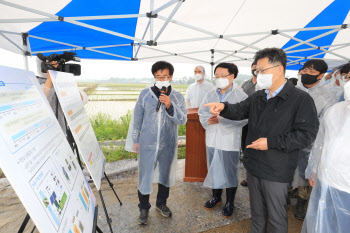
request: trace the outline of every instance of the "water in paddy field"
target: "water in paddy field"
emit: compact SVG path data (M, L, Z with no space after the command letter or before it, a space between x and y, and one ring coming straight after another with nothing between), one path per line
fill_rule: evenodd
M88 95L89 101L85 106L85 108L90 118L99 114L99 113L106 114L110 115L112 119L118 119L123 116L129 111L134 109L136 102L141 91L146 88L146 85L138 84L132 84L128 85L124 84L99 84L97 88ZM188 86L174 86L175 90L180 91L184 96ZM79 85L79 88L84 89L88 87L87 85Z

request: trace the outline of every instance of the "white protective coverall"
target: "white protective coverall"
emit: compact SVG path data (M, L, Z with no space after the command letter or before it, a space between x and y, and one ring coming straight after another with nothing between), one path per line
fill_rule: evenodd
M205 97L198 112L200 119L202 125L206 131L206 148L208 172L203 185L215 189L219 189L237 187L238 182L239 162L239 153L241 145L241 135L242 127L247 124L248 120L234 121L218 116L219 123L210 125L208 123L208 119L212 116L209 110L209 107L203 107L204 104L213 102L227 102L231 104L234 104L242 101L248 97L234 82L232 88L226 91L223 101L221 101L221 95L219 94L217 89L210 91Z
M153 190L152 183L159 183L167 187L173 186L175 183L176 165L178 148L178 125L182 125L186 123L187 119L187 111L183 95L176 90L172 89L169 95L173 111L173 116L170 116L163 103L157 113L156 109L158 102L158 98L151 88L147 88L141 91L135 106L133 117L130 123L128 135L125 146L125 150L135 152L132 145L139 142L138 159L139 172L138 189L143 195L151 194Z
M320 129L311 152L307 169L305 173L307 178L315 181L309 202L308 208L303 227L302 232L313 232L322 233L330 232L334 233L349 232L350 228L350 147L349 139L350 137L350 81L345 86L345 101L338 103L330 108L325 114L320 125Z
M318 119L320 120L323 117L326 110L338 102L333 92L330 91L324 84L325 79L321 79L319 83L314 86L310 88L305 88L302 83L298 83L297 87L309 93L309 94L313 99L316 107ZM309 186L308 182L305 178L305 170L307 166L309 157L311 151L312 145L299 151L299 155L298 166L295 173L292 185L293 187L304 186Z
M203 100L205 95L210 91L214 89L214 88L213 84L210 83L204 80L204 81L201 85L200 83L199 85L197 81L189 86L186 92L186 96L185 96L187 108L199 108L201 103Z

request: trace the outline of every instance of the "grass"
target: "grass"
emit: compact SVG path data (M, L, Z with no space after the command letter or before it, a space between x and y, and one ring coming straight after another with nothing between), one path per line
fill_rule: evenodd
M178 159L185 159L186 149L186 147L179 147L178 150Z
M179 125L178 130L178 136L186 136L186 124L184 125Z
M102 141L117 140L126 139L128 132L130 121L132 116L132 112L130 110L129 112L118 120L116 120L112 119L110 115L100 113L90 119L93 129L96 135L98 141ZM185 136L186 134L186 125L180 125L178 131L178 135L181 136Z
M96 135L98 141L117 140L126 139L132 114L130 110L126 115L122 117L118 120L113 120L110 115L104 114L99 114L91 119L91 123ZM125 151L123 146L109 146L101 148L106 158L106 162L110 162L127 159L133 159L137 158L137 154ZM178 159L185 159L185 147L178 147ZM182 136L186 135L186 125L179 125L179 131L178 135Z
M103 147L101 148L105 156L106 160L106 162L110 162L127 159L136 159L138 154L125 151L123 146L119 146L115 147L111 146L112 147Z
M89 86L87 90L84 92L88 95L89 95L93 93L94 91L98 86L96 83L95 85Z
M117 120L112 119L110 115L100 113L90 119L92 126L98 141L118 140L122 139L126 139L129 127L130 121L132 116L132 112L130 110L126 115Z
M102 150L105 156L106 160L106 162L110 162L122 160L127 159L136 159L138 154L125 151L123 146L119 146L115 147L116 146L111 146L109 147L102 147ZM178 159L184 159L185 157L185 155L186 147L179 147L178 150Z

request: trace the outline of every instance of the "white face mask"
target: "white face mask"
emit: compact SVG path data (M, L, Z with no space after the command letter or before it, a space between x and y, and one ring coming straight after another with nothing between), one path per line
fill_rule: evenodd
M349 99L350 101L350 81L346 82L345 81L344 90L344 99L348 101Z
M346 75L342 76L339 80L339 83L341 87L345 87L343 86L348 82L343 80L347 79L346 78Z
M224 78L217 78L216 80L215 78L216 87L221 89L225 89L230 83L228 79Z
M202 80L204 76L200 74L197 74L194 76L196 81L198 81Z
M166 88L170 86L170 81L166 80L168 81L156 81L155 85L160 89L163 87L167 87Z
M277 69L279 67L277 67L274 72L274 73L270 74L263 74L259 73L257 77L257 85L258 85L260 89L269 89L272 85L273 82L278 76L273 80L273 76Z

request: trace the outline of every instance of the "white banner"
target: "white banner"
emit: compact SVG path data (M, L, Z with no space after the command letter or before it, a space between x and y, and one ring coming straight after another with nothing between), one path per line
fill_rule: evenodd
M103 175L104 163L105 162L103 153L99 145L87 114L75 79L73 74L54 71L48 71L51 78L62 109L64 113L68 125L71 130L72 134L77 145L81 156L98 190L100 189L101 181Z
M38 82L34 73L23 70L0 66L0 166L38 229L42 232L62 232L66 233L81 232L92 232L93 220L96 200L78 164L77 159L72 151Z

